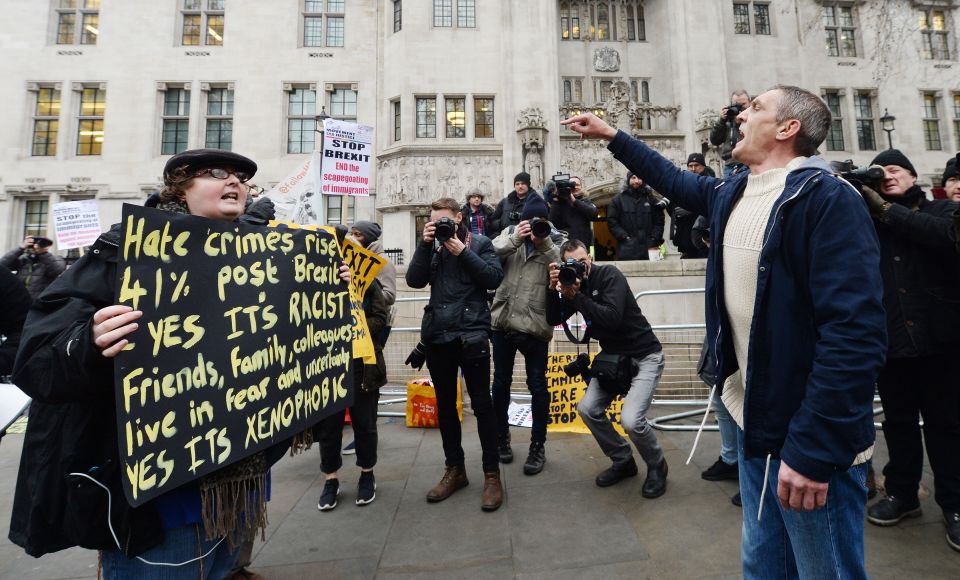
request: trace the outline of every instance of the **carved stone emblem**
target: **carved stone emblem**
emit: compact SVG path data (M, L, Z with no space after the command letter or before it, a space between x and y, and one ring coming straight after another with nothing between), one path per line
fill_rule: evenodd
M604 47L594 50L594 69L599 72L615 72L619 71L620 65L620 58L619 54L615 49L608 47Z
M537 128L545 126L543 111L537 107L529 107L521 110L518 115L518 129L534 127Z

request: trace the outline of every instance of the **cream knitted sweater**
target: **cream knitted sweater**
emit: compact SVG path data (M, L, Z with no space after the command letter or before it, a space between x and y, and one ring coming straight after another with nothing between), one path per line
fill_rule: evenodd
M749 335L754 312L758 277L759 258L763 243L763 238L773 206L785 187L788 174L808 159L805 157L796 157L784 168L771 169L760 174L748 176L746 189L732 211L724 231L723 248L724 301L729 319L737 362L740 370L726 379L723 389L722 401L737 424L743 430L743 409L745 398L744 372L748 367ZM862 463L872 455L872 447L856 458L854 464Z

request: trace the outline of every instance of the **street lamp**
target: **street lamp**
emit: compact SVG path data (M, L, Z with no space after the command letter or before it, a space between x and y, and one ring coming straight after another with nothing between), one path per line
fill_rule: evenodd
M888 143L888 149L893 149L892 144L892 133L895 129L895 123L896 117L889 114L888 110L885 107L884 115L880 117L881 127L887 133Z
M321 134L321 149L322 147L322 141L324 130L324 121L331 117L325 113L325 107L321 107L321 113L315 116L315 131Z

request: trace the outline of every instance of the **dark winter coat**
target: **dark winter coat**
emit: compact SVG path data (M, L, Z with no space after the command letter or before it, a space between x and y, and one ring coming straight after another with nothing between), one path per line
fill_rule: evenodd
M520 216L523 212L526 200L530 198L530 193L537 193L533 188L529 188L523 199L520 199L516 191L512 191L504 198L499 202L490 220L490 228L486 237L492 239L498 236L503 230L512 225L518 225L521 220Z
M886 354L886 319L882 304L879 243L863 198L847 183L835 176L821 159L813 158L788 174L785 188L772 209L759 258L755 306L748 353L750 367L743 372L746 391L743 419L745 436L743 451L747 458L777 456L802 475L821 482L829 481L833 473L848 469L857 455L874 444L873 403L875 383ZM712 244L707 264L705 314L707 330L717 362L717 379L721 383L738 369L730 323L724 307L723 248L724 228L735 204L745 190L749 169L724 181L685 172L641 142L620 131L608 146L618 160L676 203L710 219Z
M431 285L429 303L424 308L421 327L421 340L426 344L445 344L466 336L491 332L491 316L487 298L487 291L496 289L502 281L504 274L500 261L495 252L491 240L483 236L470 235L469 245L456 257L440 244L435 251L435 244L422 242L418 244L407 270L405 278L408 286L419 289ZM461 239L468 237L461 227Z
M475 213L471 205L467 202L461 209L464 221L470 231L474 231L478 216L482 218L483 227L478 229L478 233L492 239L494 237L490 235L492 226L491 219L494 213L494 208L482 202Z
M575 239L581 241L590 249L594 241L591 226L592 221L599 213L598 207L585 197L578 197L574 203L560 200L554 201L550 209L549 219L556 229L567 232L568 239Z
M387 383L387 375L385 359L383 353L383 343L382 336L388 322L390 311L383 288L378 277L368 288L364 296L363 309L369 332L372 338L376 356L376 364L363 364L362 379L359 387L365 392L374 392Z
M913 209L894 203L883 215L876 227L881 249L881 269L884 287L884 307L886 311L889 340L888 358L902 358L954 353L957 346L957 330L960 326L960 263L955 252L956 240L951 217L960 205L956 202L945 200L929 201L921 195L919 205Z
M33 301L23 284L16 276L6 269L0 268L0 302L3 306L0 316L0 333L5 337L0 348L0 376L9 375L12 371L14 361L18 347L23 326L29 310Z
M664 241L663 237L665 222L664 209L657 205L651 194L651 189L645 185L637 190L631 189L628 184L622 191L613 198L607 209L607 220L610 231L618 242L618 260L649 260L648 248L659 247Z
M17 277L26 287L32 299L36 299L50 283L63 273L66 267L63 258L48 251L40 254L34 254L17 248L0 257L0 266L4 267L11 271L15 271Z
M671 204L671 240L682 254L681 258L691 259L706 258L707 254L706 250L699 247L694 243L692 233L693 227L697 220L698 216L675 204Z
M732 120L720 119L714 124L709 137L711 144L720 148L721 156L725 164L736 163L732 158L732 150L740 139L738 124Z

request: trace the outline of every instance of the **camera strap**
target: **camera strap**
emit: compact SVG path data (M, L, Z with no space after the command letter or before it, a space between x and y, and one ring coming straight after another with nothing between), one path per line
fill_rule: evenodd
M584 344L588 345L591 337L589 327L584 332L582 338L579 338L573 334L568 325L567 320L562 320L562 327L566 336L573 344L578 345ZM578 352L579 354L579 347Z

